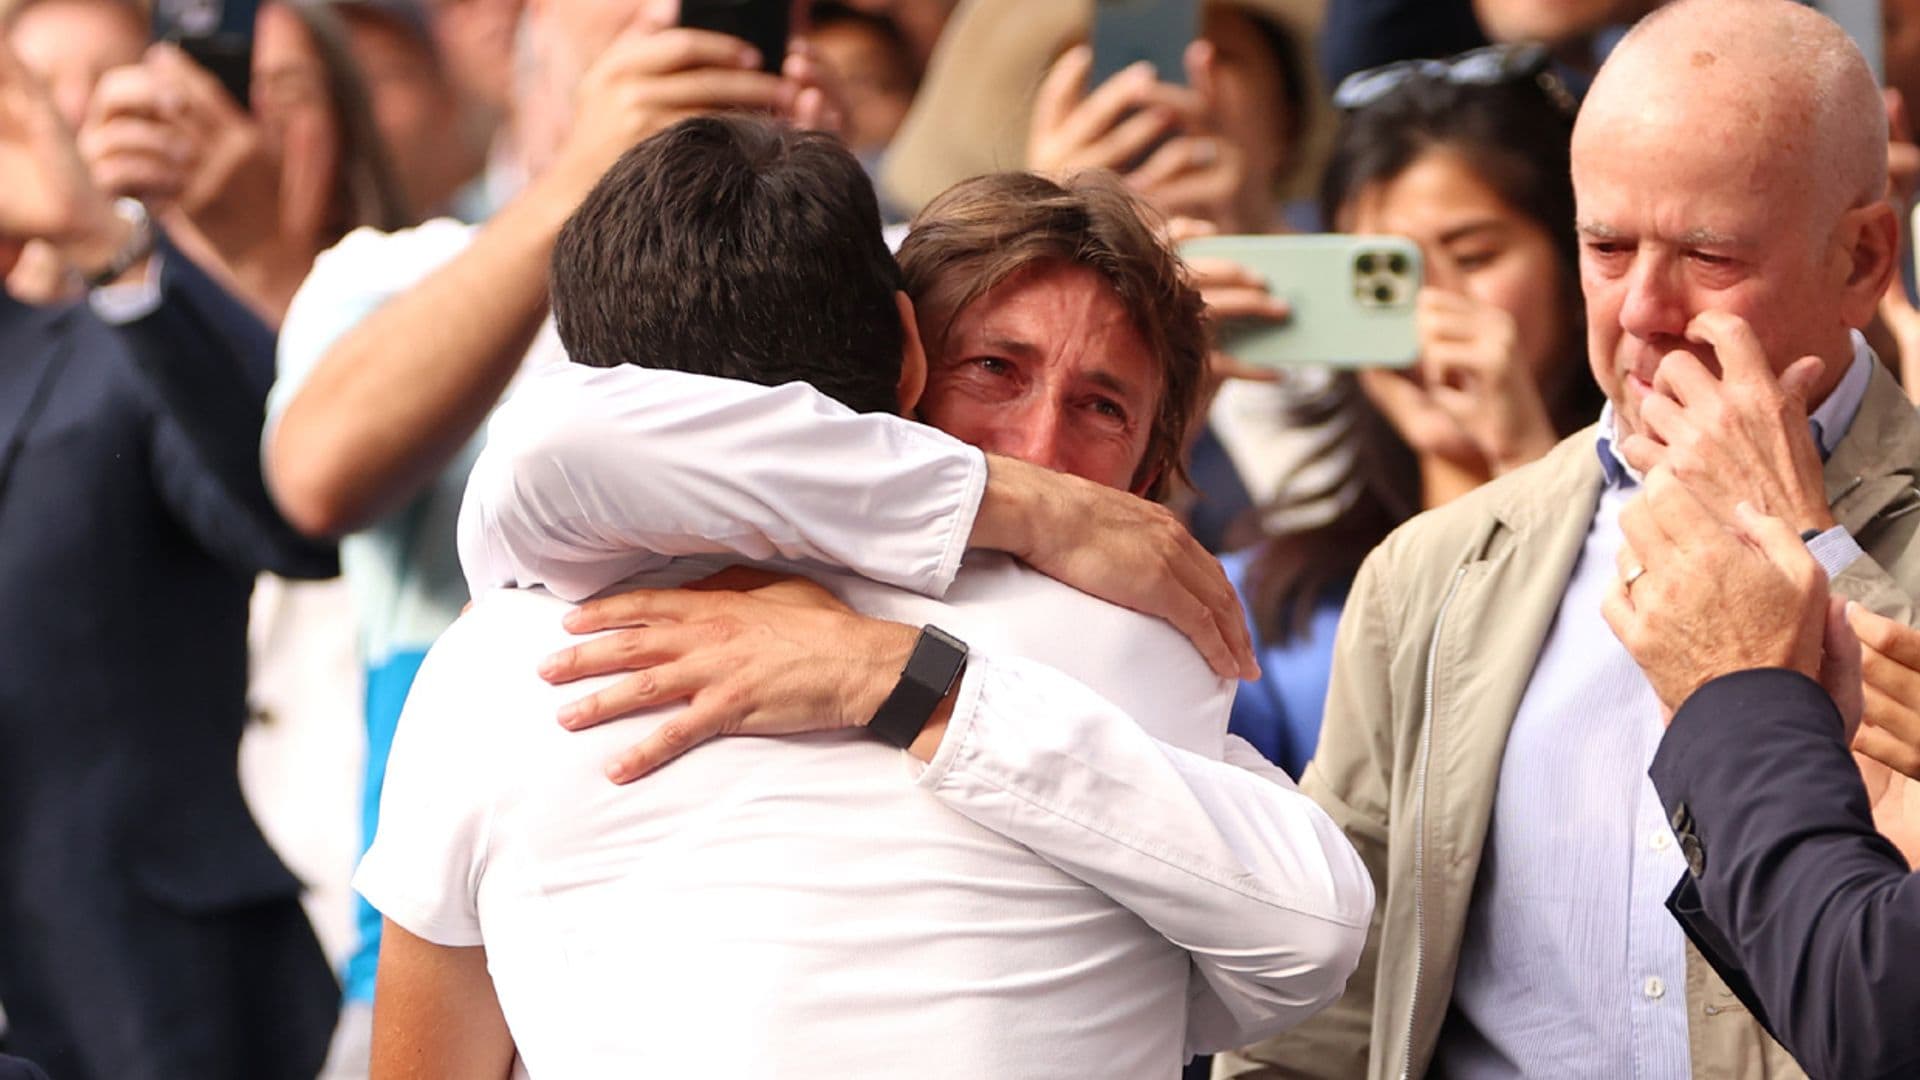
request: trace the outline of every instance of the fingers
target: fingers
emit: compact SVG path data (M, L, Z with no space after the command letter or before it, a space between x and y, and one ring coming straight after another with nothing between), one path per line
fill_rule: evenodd
M1864 717L1863 650L1849 622L1848 611L1855 606L1842 597L1830 596L1828 600L1818 680L1828 692L1842 716L1844 741L1851 746Z
M1644 432L1669 448L1681 448L1695 445L1701 438L1699 430L1684 408L1672 399L1654 391L1643 397L1640 406L1641 426Z
M1814 389L1824 374L1827 366L1824 360L1816 356L1806 356L1797 360L1781 373L1779 383L1781 390L1788 396L1798 402L1804 411L1809 411ZM1897 275L1894 284L1899 285Z
M1852 742L1852 749L1914 780L1920 780L1920 746L1909 736L1903 737L1875 724L1872 719L1874 707L1873 691L1868 689L1868 721L1862 724Z
M1620 454L1634 470L1645 476L1665 463L1668 451L1664 444L1642 433L1636 433L1628 436L1619 443Z
M664 622L681 622L714 613L724 601L723 595L679 589L640 589L617 595L590 601L570 611L563 619L563 626L572 633L583 634L609 629L648 625Z
M1880 615L1856 603L1849 612L1849 622L1863 645L1891 662L1915 673L1915 694L1911 700L1920 706L1920 631L1908 626L1903 622Z
M1216 673L1227 678L1257 679L1259 670L1242 607L1222 565L1170 514L1162 512L1156 519L1163 531L1163 564L1172 572L1170 585L1179 595L1157 597L1154 612L1163 616L1191 640Z
M646 735L639 744L620 753L606 763L605 774L615 784L626 784L645 776L704 742L729 733L727 719L717 711L692 706L665 720Z
M1645 511L1660 531L1681 551L1697 551L1725 544L1729 540L1726 528L1700 499L1667 468L1658 468L1647 475L1643 502Z
M1635 571L1667 566L1671 561L1672 545L1644 495L1630 501L1621 512L1619 521L1623 536L1622 549L1617 558L1617 570L1623 582L1628 576L1635 576Z
M734 69L756 72L773 79L760 70L762 59L757 50L738 38L710 31L677 27L657 30L635 25L622 33L595 64L594 74L601 78L655 77L704 69Z
M541 662L539 673L548 683L563 684L594 676L637 671L680 657L702 639L698 632L683 623L655 627L633 627L604 634L549 655Z
M1827 583L1825 572L1811 554L1795 529L1780 518L1762 513L1749 503L1743 501L1735 505L1735 523L1749 541L1778 568L1808 592L1817 587L1823 592Z
M1638 640L1639 616L1632 603L1629 589L1622 578L1617 578L1609 583L1602 599L1601 612L1605 621L1616 637L1632 652L1633 646Z
M613 683L562 707L555 718L567 730L578 731L646 709L689 699L714 681L710 673L696 671L690 662L671 662L636 671Z
M1776 378L1756 334L1744 319L1725 311L1709 310L1696 315L1686 328L1685 335L1688 340L1713 347L1720 366L1723 379L1729 382L1740 381L1774 385Z
M1035 131L1052 132L1060 128L1075 105L1084 96L1093 61L1092 48L1083 44L1069 48L1047 72L1036 94L1032 124Z
M1168 139L1144 162L1125 176L1129 185L1137 190L1150 191L1160 200L1170 205L1202 204L1222 182L1215 177L1227 169L1230 158L1238 152L1231 143L1208 135L1187 134Z
M1671 399L1682 406L1707 400L1718 392L1719 382L1698 358L1686 350L1676 350L1664 355L1658 367L1652 384L1655 393Z

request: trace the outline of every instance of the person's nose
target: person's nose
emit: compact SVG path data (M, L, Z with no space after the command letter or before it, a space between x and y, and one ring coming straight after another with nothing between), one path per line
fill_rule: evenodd
M1057 402L1034 403L1007 416L995 432L994 445L986 449L1033 464L1059 471L1064 471L1066 460L1064 410Z
M1627 277L1619 318L1622 330L1643 342L1675 338L1683 334L1689 321L1683 282L1679 281L1679 266L1672 261L1647 252L1637 258Z

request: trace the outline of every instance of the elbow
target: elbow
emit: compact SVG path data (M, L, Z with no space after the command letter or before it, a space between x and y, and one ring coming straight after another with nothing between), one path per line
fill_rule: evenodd
M288 437L284 424L274 430L266 445L263 468L268 491L284 521L303 537L319 541L333 541L369 524L368 516L354 496L347 467L341 456L319 447L301 445L300 439Z

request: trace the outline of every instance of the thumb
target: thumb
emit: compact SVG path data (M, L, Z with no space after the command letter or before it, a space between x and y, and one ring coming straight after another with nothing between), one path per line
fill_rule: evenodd
M1826 371L1826 362L1818 356L1805 356L1796 361L1781 374L1779 382L1782 390L1795 399L1804 407L1811 401L1812 391Z
M1843 721L1843 733L1846 744L1851 746L1862 720L1864 709L1863 662L1862 648L1849 619L1849 613L1855 604L1840 597L1830 597L1826 621L1819 681L1833 699Z

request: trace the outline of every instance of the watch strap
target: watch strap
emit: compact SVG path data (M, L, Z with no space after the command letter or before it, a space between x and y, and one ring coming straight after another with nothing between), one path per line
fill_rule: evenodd
M136 263L150 255L154 251L155 239L152 224L144 204L134 198L120 197L113 202L113 213L132 227L128 239L105 266L84 274L84 281L88 288L99 288L113 283Z
M965 643L933 625L923 627L897 684L868 725L869 729L885 741L901 749L908 748L920 734L958 680L965 667L969 649Z

